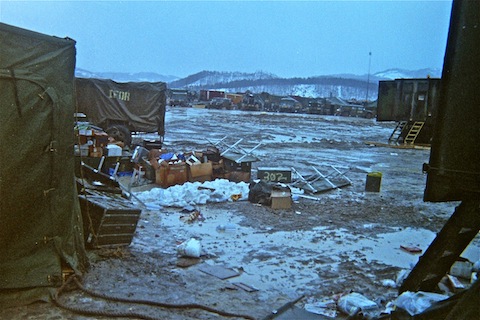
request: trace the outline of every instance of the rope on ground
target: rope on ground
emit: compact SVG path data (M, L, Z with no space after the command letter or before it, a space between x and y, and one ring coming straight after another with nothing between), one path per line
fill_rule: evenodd
M73 275L67 279L67 280L57 291L53 298L54 303L59 307L74 313L92 316L120 317L131 318L135 318L149 320L159 320L161 319L141 314L129 312L113 312L90 310L66 305L60 301L59 297L63 292L67 286L74 282L77 288L89 295L99 298L116 302L140 304L165 308L190 309L199 309L227 317L234 317L243 318L249 320L255 320L255 318L248 315L237 314L215 309L210 307L195 303L181 304L175 304L137 299L131 299L109 296L105 294L93 291L84 287L79 280L77 275Z

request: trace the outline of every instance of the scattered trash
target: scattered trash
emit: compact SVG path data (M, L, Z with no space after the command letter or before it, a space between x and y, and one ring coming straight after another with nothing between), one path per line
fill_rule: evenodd
M472 272L470 282L472 284L478 280L478 273L476 272Z
M353 292L343 296L339 299L337 304L339 309L346 314L350 316L354 316L359 314L368 315L370 316L374 314L379 313L379 307L375 302L370 300L364 296L355 292Z
M472 267L472 271L475 272L480 272L480 260L479 260L475 262Z
M264 318L265 319L272 319L281 317L281 315L292 310L294 310L294 305L305 297L304 295L303 295L298 298L292 301L288 302L279 308L278 309L271 311L273 312ZM291 319L300 318L292 315L288 315L287 319ZM298 310L303 311L303 308Z
M222 291L229 290L235 291L233 290L237 290L240 288L238 287L233 284L227 283L224 288L219 289Z
M396 281L395 281L397 286L399 287L408 276L411 270L403 269L401 270L400 270L397 276Z
M331 318L336 318L337 315L336 304L334 300L330 298L318 301L309 302L304 305L304 309L309 312L325 316Z
M187 223L192 223L197 220L200 221L204 221L205 219L202 214L197 210L193 210L189 215L183 216L180 217L181 220Z
M162 207L160 205L147 203L146 205L146 209L150 211L158 211L162 209ZM133 200L134 203L137 201Z
M411 316L419 314L423 312L433 304L439 301L445 300L449 296L440 294L420 291L416 292L404 291L400 296L395 299L393 303L399 308L403 309L408 312Z
M201 190L208 190L214 192L215 192L216 189L203 186L200 186L196 189Z
M322 199L315 197L302 194L293 194L292 197L292 199L299 198L303 198L311 200L319 201Z
M273 188L272 184L264 181L260 181L256 183L252 182L249 186L249 191L248 198L249 202L253 203L258 204L269 206L271 205L271 200L270 196Z
M230 198L234 201L237 201L242 198L242 194L232 194Z
M248 285L241 282L233 282L232 284L241 289L248 292L253 292L258 291L258 289Z
M422 249L418 247L414 246L405 246L401 245L400 248L405 251L413 254L421 253L422 251Z
M185 205L181 211L183 213L187 213L195 211L196 209L195 207L191 205L187 205L186 207Z
M199 270L203 272L216 277L223 280L226 279L238 276L241 274L232 269L226 268L222 266L218 266L206 264L204 264L199 267Z
M464 285L454 276L447 274L447 277L450 285L453 290L454 291L465 288L465 285Z
M393 280L389 279L385 279L383 280L382 281L382 285L385 287L396 288L397 286L396 282Z
M201 260L200 258L182 257L181 257L177 259L177 261L176 265L179 267L186 268L199 263Z
M473 263L467 260L465 261L455 261L451 267L449 273L450 275L466 279L470 279L471 277L472 270L473 266Z
M235 232L236 230L236 226L233 224L221 224L216 227L217 232L223 233L226 232Z
M183 242L177 246L177 251L180 255L189 257L198 258L200 257L201 253L201 244L197 239L193 238L190 239L190 240Z

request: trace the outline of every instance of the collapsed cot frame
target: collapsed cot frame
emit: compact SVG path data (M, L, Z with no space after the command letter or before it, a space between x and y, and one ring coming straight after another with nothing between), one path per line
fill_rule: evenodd
M332 170L329 174L324 174L317 168L311 165L311 167L315 173L312 175L303 175L298 172L294 167L291 167L292 172L297 179L291 183L290 182L290 187L297 187L304 190L310 194L314 194L340 188L346 186L351 185L352 181L344 174L349 170L342 172L332 165L329 166Z

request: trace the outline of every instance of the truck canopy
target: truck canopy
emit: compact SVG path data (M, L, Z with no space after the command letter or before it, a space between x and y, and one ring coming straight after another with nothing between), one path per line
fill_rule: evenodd
M77 112L84 113L93 124L106 129L112 124L124 124L130 131L137 132L146 132L150 133L155 132L162 136L164 135L165 127L164 123L166 106L166 84L163 82L132 82L120 83L107 79L83 78L76 78L75 84Z

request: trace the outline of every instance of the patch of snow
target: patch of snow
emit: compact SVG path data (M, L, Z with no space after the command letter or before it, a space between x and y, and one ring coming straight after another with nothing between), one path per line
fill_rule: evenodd
M248 200L249 186L246 182L235 183L224 179L215 179L217 180L202 182L187 182L182 185L175 185L168 188L154 188L148 191L139 192L134 195L148 206L153 207L159 206L170 207L182 207L209 203L232 201L231 196L237 194L241 194L240 200Z

